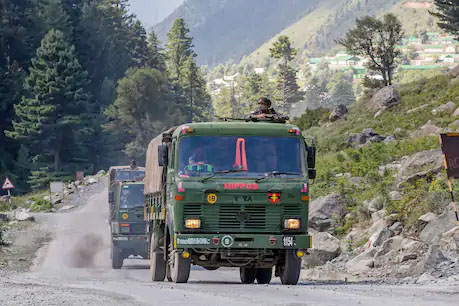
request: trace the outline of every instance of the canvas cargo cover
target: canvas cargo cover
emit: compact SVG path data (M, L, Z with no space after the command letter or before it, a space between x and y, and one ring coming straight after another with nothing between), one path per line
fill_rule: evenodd
M174 127L160 134L151 141L148 146L146 160L146 170L144 182L145 182L144 189L144 194L150 194L158 192L162 190L162 179L163 167L158 167L158 146L162 144L163 134L166 133L172 133L175 128Z
M162 135L158 135L149 143L147 151L146 162L146 167L144 191L145 194L150 194L158 192L162 190L162 179L163 167L158 167L158 146L162 144Z

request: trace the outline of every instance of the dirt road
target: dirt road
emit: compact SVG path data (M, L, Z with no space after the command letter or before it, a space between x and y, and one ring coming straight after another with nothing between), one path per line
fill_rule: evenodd
M108 210L106 189L90 197L86 205L75 211L63 214L53 214L40 216L37 221L45 223L54 237L50 244L39 251L36 264L30 273L8 274L0 279L0 305L198 305L368 305L374 306L419 305L456 305L459 298L459 288L424 286L393 286L373 284L342 284L320 283L304 281L297 286L282 286L277 278L269 285L240 285L238 270L224 269L209 271L198 268L192 270L190 280L187 284L151 283L148 267L148 261L135 259L126 260L122 270L114 270L110 269L109 250L110 236L107 220Z

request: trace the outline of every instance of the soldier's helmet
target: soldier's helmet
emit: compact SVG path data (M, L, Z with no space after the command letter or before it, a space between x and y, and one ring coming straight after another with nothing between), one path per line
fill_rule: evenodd
M263 104L267 105L268 108L270 108L272 104L271 100L269 98L265 97L261 97L260 99L259 97L258 104Z

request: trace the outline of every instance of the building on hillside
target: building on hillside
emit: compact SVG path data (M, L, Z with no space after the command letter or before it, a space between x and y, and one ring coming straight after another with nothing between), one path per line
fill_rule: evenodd
M440 65L402 65L399 67L403 70L430 70L439 68L443 67Z
M254 68L254 72L257 74L264 74L265 72L265 68Z

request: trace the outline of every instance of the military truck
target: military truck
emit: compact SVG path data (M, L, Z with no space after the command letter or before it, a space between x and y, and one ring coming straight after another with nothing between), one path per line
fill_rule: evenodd
M265 284L271 281L273 269L284 285L297 284L300 272L301 258L311 246L312 239L308 232L309 179L315 178L315 148L312 142L308 144L297 126L286 124L256 122L214 122L187 124L168 130L152 140L148 146L145 182L145 216L149 249L151 277L153 281L163 281L166 276L169 281L183 283L188 281L191 263L212 270L222 267L239 267L240 282Z
M110 210L111 215L113 207L112 203L114 188L115 184L125 181L143 181L145 174L145 167L121 166L111 166L108 172L109 176L108 199Z
M111 256L113 269L120 269L123 264L123 260L131 255L136 256L141 256L147 259L147 254L144 215L144 182L116 182L112 187L112 206L110 218L111 232Z

